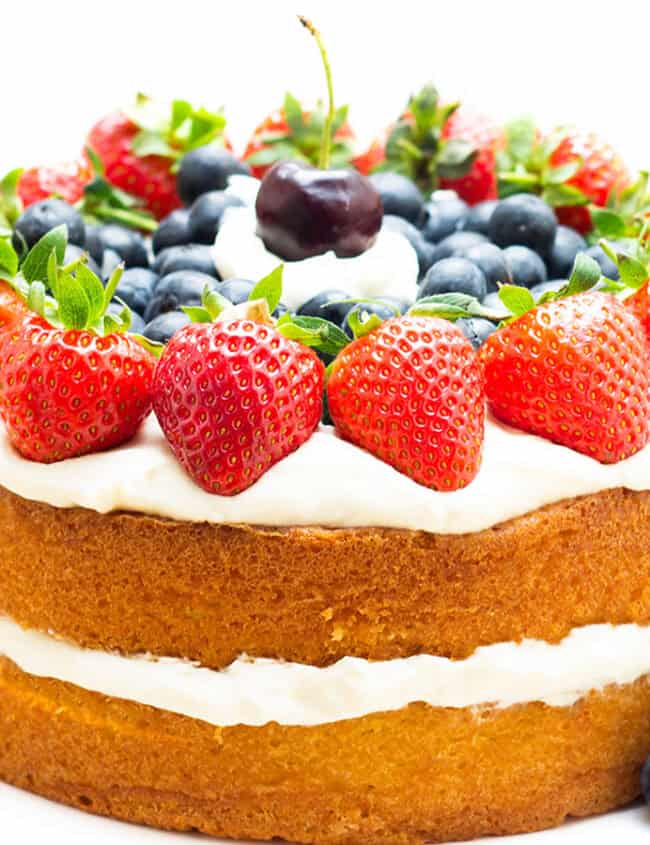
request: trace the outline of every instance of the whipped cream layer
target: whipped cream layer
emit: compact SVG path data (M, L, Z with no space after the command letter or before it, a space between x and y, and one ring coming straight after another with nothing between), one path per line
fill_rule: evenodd
M352 258L339 258L332 252L299 261L284 262L282 302L290 309L295 310L308 300L325 289L342 289L352 298L369 298L387 295L402 297L414 302L417 295L418 262L415 252L410 244L402 235L381 229L373 246L360 255ZM234 207L226 211L214 247L215 264L223 280L236 277L256 281L264 277L283 262L266 248L263 241L255 234L257 224L254 207ZM250 189L247 185L234 185L240 196Z
M600 690L609 685L630 683L650 672L650 627L597 625L574 629L561 643L553 645L537 640L483 646L467 659L457 661L425 655L375 662L349 657L325 668L243 656L222 671L208 670L188 661L147 656L130 657L84 649L35 631L25 630L9 619L0 616L0 651L26 673L67 682L107 696L129 700L225 727L241 724L259 726L272 722L288 725L313 726L401 708L420 701L436 707L459 708L487 705L499 708L537 701L556 707L570 706L592 690Z
M0 484L23 498L65 508L79 506L102 513L131 511L183 521L233 524L244 523L265 526L387 527L459 534L480 531L553 502L617 487L640 491L650 489L650 446L619 464L605 465L564 447L487 420L483 463L477 478L463 490L439 493L416 483L367 452L337 437L332 428L323 425L303 446L273 467L249 489L231 498L207 493L193 482L173 456L153 415L133 441L117 449L47 465L26 461L13 450L4 431L0 428Z

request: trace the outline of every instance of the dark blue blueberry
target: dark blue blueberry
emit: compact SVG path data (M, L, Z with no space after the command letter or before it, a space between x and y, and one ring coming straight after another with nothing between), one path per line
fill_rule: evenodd
M536 285L530 289L530 291L536 301L540 299L542 295L549 291L557 292L567 284L567 280L561 279L553 279Z
M204 244L194 243L168 247L157 255L152 268L158 275L163 276L179 270L192 270L219 278L214 259L212 248Z
M421 232L416 226L405 219L394 215L385 215L383 219L382 227L390 231L400 234L407 239L413 248L417 256L419 272L419 278L423 278L432 263L434 251L434 246L424 239Z
M464 257L479 267L485 276L488 292L498 290L499 284L512 283L511 274L503 251L493 244L487 242L477 244L460 253L460 257Z
M536 252L526 246L514 245L506 248L503 252L512 277L512 283L516 285L531 288L547 280L548 276L545 263Z
M160 314L165 312L177 310L180 306L196 306L201 304L202 295L206 287L213 289L217 288L218 282L212 277L206 274L189 270L180 270L164 276L158 281L144 314L145 321L148 323Z
M148 304L159 277L151 270L144 268L132 268L125 270L114 294L128 305L130 309L140 315L144 315Z
M421 224L424 214L424 197L415 183L408 178L400 174L387 171L372 174L369 179L381 197L385 214L401 217L417 225Z
M101 264L101 276L104 281L108 281L113 272L122 262L122 258L118 253L111 249L106 249L103 254Z
M68 244L64 256L64 265L69 264L81 257L81 256L86 255L86 266L101 279L102 277L101 270L92 257L82 248L73 244Z
M354 307L354 303L349 303L341 304L345 301L351 299L350 295L344 291L336 289L328 289L322 291L301 305L297 310L297 314L301 316L319 317L340 326L342 325L349 311Z
M155 342L166 344L176 332L191 322L189 317L183 311L171 311L162 314L156 317L144 326L142 334L146 337Z
M149 261L147 248L143 237L139 232L113 223L87 228L87 234L86 247L97 263L101 265L105 250L110 249L117 253L128 267L149 267Z
M131 309L131 322L128 332L134 334L143 334L145 327L145 323L141 315ZM123 309L123 306L116 302L111 302L108 307L106 313L111 314L116 316L120 315Z
M646 803L650 804L650 757L642 766L640 778L642 794Z
M422 233L426 240L432 243L437 243L452 233L461 229L463 225L470 208L467 203L455 196L451 195L432 200L425 205L425 218L422 228Z
M189 152L182 158L177 178L177 189L180 197L185 205L190 205L200 196L211 191L223 191L228 185L228 178L233 175L250 175L250 168L244 163L238 160L232 153L214 146L204 146Z
M363 315L376 315L382 320L387 320L396 316L394 309L390 304L374 303L358 303L352 307L342 323L342 328L348 336L353 337L353 333L349 323L350 316L354 313L359 314L363 323L367 318Z
M234 305L240 304L248 300L252 291L256 284L249 280L235 278L231 278L216 286L217 291Z
M517 194L499 202L491 217L488 229L489 239L499 246L504 247L515 245L526 246L543 256L550 254L555 238L557 229L557 220L551 207L538 197L531 194Z
M14 246L19 253L25 248L30 249L49 231L61 225L66 225L68 232L68 241L74 245L85 246L86 230L82 217L77 210L67 203L59 199L48 199L33 204L26 209L19 217L16 222L13 240Z
M474 349L478 349L496 329L496 325L488 320L481 318L463 318L456 321L456 324L470 342Z
M230 207L244 206L244 202L237 197L228 195L222 191L212 191L201 196L195 201L190 210L189 227L192 243L206 244L213 245L225 210Z
M162 220L152 237L152 247L154 254L158 254L163 250L170 247L187 244L191 241L189 229L189 210L185 209L177 209Z
M585 250L586 254L595 260L601 268L602 274L607 278L616 281L621 277L617 266L603 250L598 243Z
M577 254L587 249L586 240L576 231L568 226L558 225L555 237L547 262L550 275L557 278L568 278L572 271Z
M428 272L420 288L419 298L450 292L467 294L480 299L486 296L487 286L485 276L475 264L464 258L450 257L437 262Z
M460 231L451 234L438 243L434 250L433 259L434 264L442 259L463 254L470 248L479 244L487 243L487 238L481 233Z
M498 204L498 200L487 200L476 205L470 208L461 226L461 230L477 232L488 236L489 225L493 212Z

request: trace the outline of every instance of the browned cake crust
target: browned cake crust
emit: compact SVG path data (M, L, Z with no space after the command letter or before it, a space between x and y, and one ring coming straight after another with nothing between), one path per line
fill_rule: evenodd
M27 676L6 660L0 660L0 779L88 811L165 828L201 831L222 837L270 839L276 835L293 841L347 845L394 845L463 839L481 835L528 831L556 825L568 815L591 815L625 803L637 796L639 764L650 751L650 683L647 679L593 693L570 708L553 708L537 703L500 710L443 709L417 704L404 709L316 727L237 727L220 729L195 720L87 692L61 682Z
M0 610L28 628L51 629L85 646L192 658L220 669L242 653L322 665L347 655L383 659L426 653L457 658L469 656L479 645L531 637L557 642L575 627L597 622L650 624L650 492L637 493L618 489L556 504L481 532L467 535L439 535L387 529L331 530L320 528L269 529L184 523L127 514L103 515L83 509L65 510L27 501L0 489Z

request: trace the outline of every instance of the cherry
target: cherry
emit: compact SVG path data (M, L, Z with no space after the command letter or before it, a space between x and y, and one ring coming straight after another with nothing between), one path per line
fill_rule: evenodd
M270 169L262 181L256 201L257 231L269 250L284 260L299 260L332 251L339 257L353 257L366 251L374 242L382 224L383 208L380 195L370 181L355 170L328 170L332 137L332 124L335 112L331 71L320 34L307 18L299 17L300 21L316 40L324 65L328 91L329 107L322 138L319 167L296 161L279 162Z

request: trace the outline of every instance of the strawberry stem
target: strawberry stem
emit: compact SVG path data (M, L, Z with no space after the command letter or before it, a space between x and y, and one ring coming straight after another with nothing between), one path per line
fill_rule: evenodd
M335 107L331 69L327 53L320 33L309 19L299 15L298 17L301 24L306 28L316 41L322 60L325 72L328 94L328 107L322 136L319 160L319 168L324 170L329 167L330 161L332 138L332 128L335 116Z

